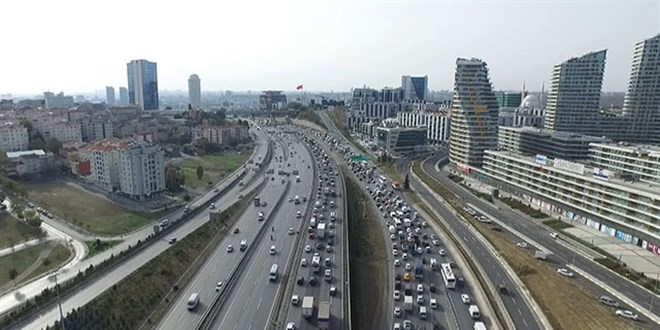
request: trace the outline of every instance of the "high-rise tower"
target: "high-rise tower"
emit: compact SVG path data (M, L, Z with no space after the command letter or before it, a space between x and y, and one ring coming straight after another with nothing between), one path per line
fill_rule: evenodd
M606 50L596 51L577 58L572 58L560 64L554 66L546 108L545 128L561 131L567 131L590 135L600 135L599 120L599 105L606 55Z
M157 63L141 59L139 60L133 60L127 64L129 103L140 106L142 110L158 110L159 108L158 86L157 77Z
M201 107L201 84L198 74L192 74L189 78L188 83L189 103L191 107L196 109Z
M456 62L456 68L452 108L451 109L451 121L449 155L452 162L459 164L474 166L481 166L485 150L493 150L497 149L498 127L498 102L493 92L489 78L487 64L479 59L465 59L459 58Z
M109 106L114 106L115 104L115 91L114 87L110 86L106 86L106 104Z
M427 98L428 86L428 76L418 77L413 77L405 75L402 78L402 82L403 96L404 100L414 100L423 101Z

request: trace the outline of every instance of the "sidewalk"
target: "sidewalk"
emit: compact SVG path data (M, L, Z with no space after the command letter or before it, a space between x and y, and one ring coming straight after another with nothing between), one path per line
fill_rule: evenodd
M34 239L17 244L12 248L7 248L0 250L0 257L2 257L13 253L18 252L27 248L33 246L43 243L51 239L49 238L47 239Z

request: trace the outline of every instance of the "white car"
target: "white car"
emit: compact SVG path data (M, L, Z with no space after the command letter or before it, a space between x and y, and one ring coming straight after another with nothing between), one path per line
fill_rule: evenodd
M440 249L439 252L440 256L445 256L445 254L446 254L444 249Z
M401 324L399 322L395 322L397 323L394 323L393 328L393 330L401 330Z
M616 315L622 317L633 320L637 320L638 319L638 315L628 310L617 310L616 313Z
M399 290L394 290L393 296L394 300L400 300L401 296L401 294Z
M436 309L437 309L437 302L436 298L431 298L429 304L431 308Z
M390 234L390 238L392 241L396 240L396 238L395 234Z
M233 252L234 249L232 245L228 245L226 251L229 253Z
M298 305L299 301L299 296L297 295L293 295L291 299L291 303L294 305Z
M559 236L559 234L555 232L551 232L550 235L552 238L557 239Z
M407 253L403 253L402 255L402 259L404 260L408 260L408 255Z
M471 302L471 297L470 299L469 295L465 294L461 294L461 299L464 304L470 304Z
M393 249L392 254L393 252L393 256L396 256L394 257L398 256L398 251L399 250Z
M405 270L409 271L413 268L412 267L410 263L406 263L405 266Z
M293 235L295 232L293 228L289 228L288 233L289 235Z
M424 289L423 288L423 284L417 284L416 290L418 294L419 292L420 294L423 293Z
M220 290L222 287L224 283L221 281L219 282L217 282L215 289L216 292L220 291Z
M519 242L521 243L517 243L516 245L521 248L527 248L528 246L529 245L525 242Z
M394 316L398 318L401 317L402 313L402 310L400 306L395 306L394 309Z
M304 250L306 253L310 253L311 251L311 247L310 245L306 245L304 249Z
M399 259L395 259L394 261L394 265L397 267L400 266L401 263Z
M289 322L286 327L286 330L295 330L296 328L295 323L293 322Z
M416 300L418 305L424 305L425 299L424 301L424 296L422 295L418 295Z
M570 277L574 277L574 273L570 272L568 269L560 268L558 270L557 268L557 273L558 273L563 276Z

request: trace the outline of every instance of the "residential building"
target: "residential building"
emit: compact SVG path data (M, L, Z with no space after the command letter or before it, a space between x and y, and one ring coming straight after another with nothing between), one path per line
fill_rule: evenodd
M606 55L606 50L586 54L578 58L572 58L560 64L554 66L545 114L545 128L560 131L578 132L588 135L601 135L601 129L599 125L599 105Z
M283 91L274 91L263 91L259 98L259 109L263 111L271 111L278 110L284 108L287 104L287 100L286 95L281 92Z
M191 107L196 109L201 108L201 82L197 74L193 74L189 77L188 84L189 103Z
M52 138L54 138L63 143L70 141L82 141L82 135L81 124L78 122L70 122L62 120L63 121L54 121L43 124L39 130L42 135L46 140Z
M590 162L592 166L604 169L614 173L619 173L621 178L626 181L635 182L640 181L655 185L660 185L660 147L648 145L634 145L622 142L617 143L590 143Z
M438 111L434 112L426 111L411 111L413 112L404 111L397 113L397 122L399 126L406 127L426 127L427 133L426 140L430 143L436 144L450 141L449 140L450 132L450 117L448 111Z
M660 185L646 182L632 182L621 177L620 173L614 173L602 168L594 168L560 159L551 160L525 156L506 151L497 151L487 150L482 170L490 183L500 186L503 190L514 191L525 201L542 209L561 213L565 219L583 224L629 243L641 246L660 255Z
M130 104L137 105L143 110L159 110L158 80L157 77L157 64L143 59L138 60L133 60L127 64L128 86L128 94Z
M489 78L487 65L484 61L477 59L467 59L459 58L456 62L456 68L453 99L451 111L451 123L449 153L450 160L456 164L474 166L480 166L483 160L484 150L495 150L497 146L498 112L499 108Z
M128 90L126 87L120 87L119 90L119 105L121 106L125 106L129 105L129 101Z
M353 90L353 96L349 113L347 119L347 123L349 128L354 131L360 130L362 124L371 121L378 122L387 118L395 117L397 112L402 111L403 91L401 88L384 88L380 91L369 88L357 88Z
M114 137L114 126L112 121L110 118L106 118L99 116L93 116L81 120L82 138L85 141L92 141L99 140L110 139Z
M53 154L44 152L43 150L24 150L26 151L7 152L7 161L3 168L9 177L24 177L41 173L46 170L53 168Z
M63 92L56 94L49 92L44 92L45 101L45 105L47 109L66 109L70 108L74 106L74 101L72 96L65 96Z
M427 131L425 127L410 128L396 127L377 127L376 130L377 140L377 144L391 154L396 154L413 152L422 150L426 145L426 139Z
M216 126L208 125L201 125L193 129L192 141L202 138L205 138L210 143L221 145L227 145L244 141L248 136L248 127L244 125Z
M528 155L539 155L553 159L558 158L568 160L584 160L589 158L590 143L606 143L612 141L606 138L589 136L568 132L555 131L546 129L529 127L499 127L498 136L498 149L510 151L521 154Z
M106 102L107 106L114 106L115 104L115 91L114 87L110 86L106 86Z
M427 99L428 89L428 76L419 77L415 77L404 75L402 79L401 87L403 92L403 99L408 100L413 100L424 101Z
M23 125L16 122L11 122L7 121L5 122L0 122L0 151L11 152L27 150L29 145L29 140L28 129Z

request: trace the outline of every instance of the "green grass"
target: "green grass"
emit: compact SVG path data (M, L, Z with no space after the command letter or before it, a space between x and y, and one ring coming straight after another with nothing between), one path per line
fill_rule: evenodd
M92 233L102 235L119 235L139 229L168 212L164 211L151 213L145 213L130 211L95 195L67 184L59 182L46 182L44 183L32 183L28 185L30 199L65 220Z
M32 228L24 222L18 220L8 213L2 212L0 215L0 249L8 247L22 241L30 240L37 237L38 231Z
M57 268L71 257L72 254L70 250L60 244L56 244L46 259L42 260L41 264L33 271L26 277L24 281L27 281L33 278Z
M554 220L547 220L542 222L543 224L548 226L552 228L557 231L562 231L567 228L572 228L573 226L564 222L560 220L552 219Z
M518 200L508 197L510 198L505 198L499 199L503 202L509 205L511 208L520 210L533 218L540 219L549 217L548 215L527 205L526 205Z
M121 240L117 240L105 241L98 240L96 241L85 241L86 246L87 244L88 251L87 258L89 258L106 250L122 242Z
M183 160L180 166L185 178L185 186L192 189L211 186L218 182L226 176L244 164L246 160L251 156L252 149L241 152L241 154L234 152L221 155L210 155L187 159ZM201 180L197 178L197 174L196 170L199 165L205 170Z
M310 109L298 113L298 117L299 119L308 121L313 123L317 125L326 130L328 129L318 114L314 110Z
M0 286L1 286L11 281L9 272L12 269L16 270L19 276L21 274L37 260L39 256L48 246L45 244L41 244L1 257L0 258Z

